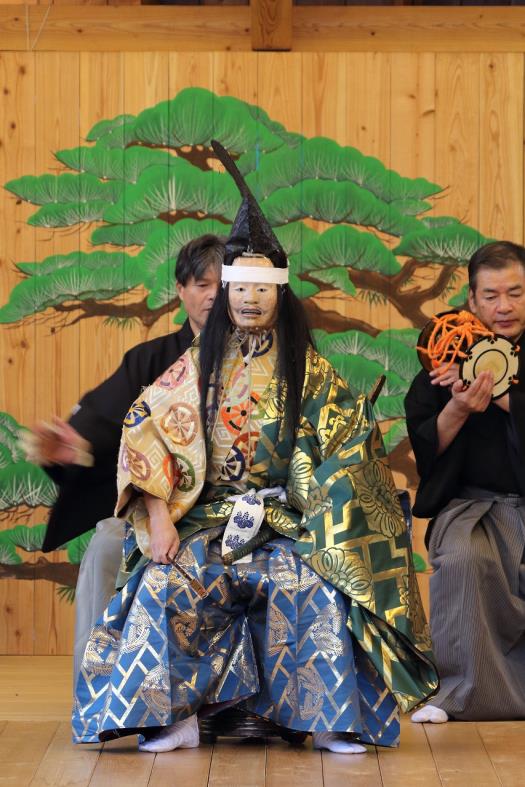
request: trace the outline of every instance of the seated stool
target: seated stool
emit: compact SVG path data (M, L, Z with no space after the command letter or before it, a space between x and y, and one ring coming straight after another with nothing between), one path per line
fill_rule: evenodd
M220 711L215 714L199 718L200 737L203 743L215 743L217 737L232 737L264 739L270 737L280 737L287 742L293 745L301 745L307 737L307 733L282 727L267 719L248 712L237 706L233 706Z

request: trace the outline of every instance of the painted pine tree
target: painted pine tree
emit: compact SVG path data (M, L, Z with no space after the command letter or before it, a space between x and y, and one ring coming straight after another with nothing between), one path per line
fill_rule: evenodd
M289 257L291 286L303 300L320 352L329 358L355 391L368 390L379 374L386 370L386 384L375 406L395 468L402 470L411 484L415 478L404 422L403 398L419 367L415 350L417 335L427 319L424 306L435 299L460 301L457 276L475 249L486 240L478 232L454 218L430 215L441 187L422 178L406 178L351 147L343 147L328 138L308 138L288 131L260 108L232 97L219 97L205 89L191 88L136 115L123 115L97 123L87 135L87 145L54 153L64 172L57 175L23 176L4 185L18 199L38 206L27 223L48 230L93 223L91 252L79 251L15 264L22 277L0 310L0 324L18 323L27 318L53 319L60 328L94 317L103 317L113 326L138 321L149 327L169 311L180 324L185 317L176 294L174 270L177 253L186 242L206 232L227 234L239 204L239 193L229 175L220 171L209 144L216 137L232 154ZM351 304L358 300L392 305L409 323L409 328L382 330L352 315ZM327 294L349 302L343 313L322 307ZM0 469L0 496L5 497L7 488ZM426 285L417 275L423 271L429 273Z

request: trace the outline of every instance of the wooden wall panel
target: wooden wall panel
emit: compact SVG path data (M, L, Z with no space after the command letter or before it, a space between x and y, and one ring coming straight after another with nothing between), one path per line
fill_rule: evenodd
M406 177L422 177L435 183L434 151L435 147L436 121L435 103L436 89L435 54L392 53L391 58L390 144L390 168ZM384 327L413 327L409 320L389 303L381 308ZM416 271L410 286L425 289L436 278L436 272L430 268L424 268ZM415 521L413 529L414 550L423 556L426 552L423 541L427 523ZM397 488L411 488L413 481L407 474L397 470L394 475ZM428 599L428 590L424 585L422 589L425 605ZM432 301L427 305L429 317L434 312ZM377 324L379 315L375 314L373 324Z
M391 168L392 100L392 55L383 53L367 53L364 60L352 54L346 57L351 64L352 81L349 85L348 117L352 120L353 133L351 143L364 154L378 158L387 168ZM382 321L384 309L381 305L366 301L367 313L362 315L368 324L375 325L377 321Z
M327 137L342 145L347 145L347 106L349 99L347 86L348 76L346 65L346 55L342 53L308 53L302 55L301 72L302 92L301 98L302 110L302 132L306 138L317 137ZM367 305L339 292L332 291L325 293L319 293L314 300L320 308L334 310L345 315L352 312L355 317L366 320L368 311ZM320 233L330 227L319 221L309 220L307 224Z
M123 77L123 110L125 114L137 115L144 109L163 101L167 101L170 96L169 87L169 53L123 53L122 69ZM151 326L147 327L137 320L133 325L120 328L122 336L123 350L126 351L137 344L168 333L173 327L170 315L166 313ZM122 299L123 304L139 301L144 296L144 292L135 292L123 294ZM141 248L136 248L129 253L136 254ZM115 247L108 246L106 250L115 250Z
M523 56L516 54L481 55L480 68L480 122L479 229L488 236L523 242L523 115L524 111L523 90Z
M200 87L212 90L214 70L214 53L208 52L191 52L185 53L171 52L169 56L169 91L170 97L174 96L185 87Z
M388 168L390 167L391 151L390 137L391 133L391 55L383 52L345 54L347 78L346 83L347 98L346 103L346 127L347 139L346 144L356 148L363 154L377 158ZM368 324L373 324L378 311L369 300L357 302L354 298L351 303L353 313Z
M251 104L258 104L258 71L259 61L257 53L227 53L217 52L213 54L212 69L212 79L210 89L218 95L225 96L231 95Z
M294 53L259 53L257 56L258 60L257 75L257 88L258 102L268 113L275 120L283 124L288 131L301 133L302 127L302 55Z
M434 54L435 62L434 68L435 78L434 103L433 159L432 172L425 175L445 189L437 198L434 212L439 215L454 216L474 227L478 227L479 211L479 126L480 122L479 93L479 54L444 54ZM427 521L414 518L414 542L416 551L426 555L423 542ZM427 302L427 311L435 313L446 308L446 298ZM428 576L419 576L424 603L428 606ZM464 272L459 271L455 286L458 290L464 279ZM436 272L426 270L425 274L435 278Z
M302 56L302 132L306 137L315 136L329 137L341 145L348 145L347 138L348 104L354 100L347 90L348 76L346 57L345 53L309 53Z
M470 226L480 230L480 128L483 121L480 105L480 56L476 54L436 54L436 107L435 174L436 181L444 188L438 202L440 214L456 217ZM466 269L458 269L456 283L458 289L466 280ZM439 308L444 304L434 303L434 310Z
M436 114L435 169L436 181L446 189L439 201L440 214L454 216L474 227L479 226L479 141L481 120L480 115L480 63L478 54L437 54L436 59ZM458 183L462 183L461 188L456 187Z
M291 132L302 133L303 123L303 103L304 99L302 66L303 66L302 54L292 53L257 53L257 103L275 120L283 124L287 130Z
M357 148L365 155L370 155L378 158L388 167L390 159L390 104L391 82L391 55L381 52L349 53L345 55L347 75L347 143Z
M52 154L56 151L79 146L79 53L39 53L36 57L35 114L35 174L62 171L63 167ZM79 345L80 333L78 324L56 331L49 315L36 318L36 379L40 382L35 391L35 419L48 419L52 413L65 418L81 394L79 372ZM73 607L61 601L54 583L42 580L35 582L34 654L68 653L71 647L73 628ZM60 230L37 228L36 233L35 260L42 260L50 255L71 253L79 249L79 229L74 227ZM67 557L63 551L55 551L44 558L52 563L67 562ZM38 522L44 522L48 512L40 508ZM63 111L67 105L71 111Z
M415 54L407 53L393 53L391 57L390 79L391 105L390 142L390 167L407 177L423 177L432 181L434 177L435 121L435 102L436 86L434 53Z
M35 170L35 125L34 106L35 84L35 55L22 53L14 55L0 54L0 166L3 182L17 177L22 173L33 174ZM30 317L22 325L3 327L0 333L1 370L0 381L2 400L0 410L7 411L20 423L33 424L37 391L35 372L35 319ZM13 580L2 578L0 582L0 653L11 654L33 652L33 636L34 582L30 579ZM13 263L35 260L35 232L24 223L33 211L29 205L18 205L15 197L4 192L0 217L0 285L3 293L9 292L19 279ZM30 510L23 513L25 524L35 523L35 513ZM10 522L2 517L1 528L7 527ZM34 563L34 555L28 555L27 563Z
M455 216L488 235L523 241L523 130L524 86L522 54L407 52L319 52L267 53L207 52L38 53L0 55L0 90L7 89L0 104L0 154L1 182L23 175L57 171L52 152L81 143L95 122L126 112L134 114L191 86L205 87L220 95L233 95L261 107L288 130L311 136L325 136L374 157L403 176L426 178L447 188L436 201L435 214ZM168 314L148 329L138 323L127 331L104 325L102 318L85 320L54 335L40 317L14 327L0 326L1 377L0 406L25 424L54 412L65 415L80 393L98 383L118 365L125 349L136 343L175 329ZM4 580L0 580L0 653L65 653L71 648L72 608L58 599L54 583ZM62 231L33 230L25 222L34 209L1 190L0 285L3 305L17 280L13 262L35 260L76 249L93 250L88 238L94 227ZM382 328L408 326L405 316L389 306L371 306L368 301L324 295L324 307L360 317ZM416 523L415 550L422 552L423 523ZM421 285L436 275L433 270L419 271ZM31 512L30 522L43 522L43 510ZM121 302L135 301L137 293L127 293ZM442 307L444 301L435 301L428 309ZM49 557L59 562L61 554Z
M81 137L85 137L90 129L100 120L112 118L124 113L124 90L123 53L100 53L82 53L80 57L80 121ZM123 354L124 342L122 330L114 329L108 332L102 318L91 318L80 322L80 390L85 391L92 388L112 372ZM94 227L83 227L79 247L84 251L92 251L89 237ZM93 349L104 347L104 352L93 353Z
M435 140L435 54L392 53L390 61L390 102L389 167L404 176L413 178L422 177L434 182L434 165L433 156ZM384 329L391 325L398 327L413 327L405 316L389 304L381 306L380 314L374 313L374 324ZM413 285L418 284L423 288L428 284L428 279L431 274L428 270L415 273Z

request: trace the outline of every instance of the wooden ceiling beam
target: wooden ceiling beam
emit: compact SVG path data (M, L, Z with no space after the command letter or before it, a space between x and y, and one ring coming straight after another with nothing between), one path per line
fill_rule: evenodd
M134 6L50 5L3 5L0 0L0 51L250 51L254 44L250 28L250 8L246 6ZM443 52L525 52L525 7L336 7L294 6L292 26L294 52L326 51ZM270 48L278 49L277 42L273 41Z
M250 4L251 12L251 41L253 50L266 51L288 51L292 49L292 0L251 0Z

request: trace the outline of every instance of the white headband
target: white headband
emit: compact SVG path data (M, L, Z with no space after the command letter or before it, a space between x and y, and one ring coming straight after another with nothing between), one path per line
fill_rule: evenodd
M222 282L239 282L283 285L288 283L288 268L261 267L238 265L240 266L224 265L223 263L221 277Z

